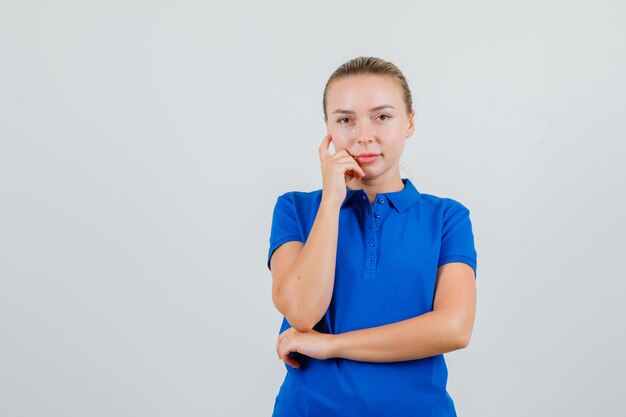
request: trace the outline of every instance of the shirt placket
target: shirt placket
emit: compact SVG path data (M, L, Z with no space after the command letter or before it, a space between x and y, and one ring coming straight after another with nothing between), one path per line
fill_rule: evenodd
M380 231L382 222L388 213L389 205L385 196L381 195L377 196L373 206L369 201L367 197L363 194L362 198L366 204L365 229L366 245L365 254L364 279L368 280L375 279L380 253Z

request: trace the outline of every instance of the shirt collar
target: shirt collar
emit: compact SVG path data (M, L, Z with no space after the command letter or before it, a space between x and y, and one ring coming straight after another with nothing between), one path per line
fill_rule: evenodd
M411 181L407 178L403 178L402 181L405 187L401 190L396 192L383 193L389 200L395 209L400 212L404 211L416 202L420 198L421 194L415 187ZM349 203L356 195L366 195L362 189L356 190L346 187L346 196L342 204L342 207Z

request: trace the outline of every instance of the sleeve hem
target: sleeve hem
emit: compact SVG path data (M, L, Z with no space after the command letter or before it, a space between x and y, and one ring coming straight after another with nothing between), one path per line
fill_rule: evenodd
M438 265L438 267L444 264L454 262L461 262L465 263L469 265L474 269L475 277L476 278L477 269L476 260L473 258L462 255L450 255L452 256L447 256L439 260Z
M274 251L283 244L288 242L291 241L297 241L302 242L301 236L297 235L291 235L282 238L278 240L272 244L269 250L267 262L267 267L271 272L270 261Z

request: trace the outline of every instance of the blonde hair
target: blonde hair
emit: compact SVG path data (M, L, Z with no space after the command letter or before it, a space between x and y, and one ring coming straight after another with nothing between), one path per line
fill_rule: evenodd
M324 89L323 98L323 106L324 118L327 119L326 104L327 93L330 85L335 81L353 75L364 74L386 76L390 77L399 82L402 91L405 104L408 115L413 111L412 100L412 96L406 79L401 71L392 63L376 57L368 57L360 56L346 62L337 68L332 74L328 80Z

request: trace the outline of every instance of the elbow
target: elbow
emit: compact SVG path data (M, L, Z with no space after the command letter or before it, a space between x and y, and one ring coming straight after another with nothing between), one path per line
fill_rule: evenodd
M272 293L272 299L275 307L285 318L293 328L301 332L307 332L312 330L321 319L323 315L319 316L318 312L310 310L315 306L310 306L304 305L300 302L296 302L292 299L281 294L280 289L275 289Z
M301 332L306 332L310 331L314 328L317 323L317 321L310 319L314 315L303 311L288 311L285 317L291 326L295 329Z
M290 322L291 327L299 331L300 332L308 332L312 330L314 326L313 326L308 323L302 323L295 321L293 323L288 319L289 324Z
M471 334L467 332L462 332L458 334L457 335L455 342L456 349L463 349L467 347L468 347L471 338Z
M463 349L469 346L470 341L472 332L472 323L469 323L463 320L457 320L452 323L451 330L451 335L450 339L453 344L453 350Z
M273 300L276 308L285 318L291 326L293 328L301 332L307 332L313 329L317 322L310 319L313 315L301 310L296 309L294 306L288 305L280 301L280 298L276 296Z

